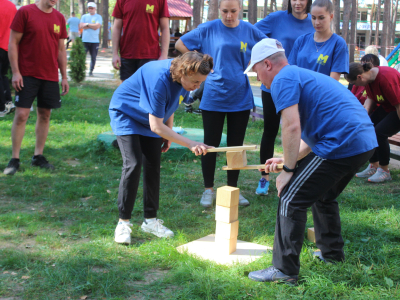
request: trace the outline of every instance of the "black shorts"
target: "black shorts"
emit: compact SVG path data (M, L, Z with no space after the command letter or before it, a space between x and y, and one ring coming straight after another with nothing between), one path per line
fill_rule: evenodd
M131 76L141 67L148 62L156 60L157 59L127 59L121 58L120 77L121 80L125 80L129 78Z
M61 106L60 90L59 83L57 82L38 79L34 77L27 77L23 76L23 86L24 86L20 92L16 92L15 103L15 107L27 108L31 107L35 98L37 97L37 107L42 108L51 109L60 108Z

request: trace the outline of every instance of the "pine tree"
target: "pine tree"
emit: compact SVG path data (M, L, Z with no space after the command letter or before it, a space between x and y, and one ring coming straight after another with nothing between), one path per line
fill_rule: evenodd
M82 41L80 37L76 38L73 44L68 62L69 66L70 69L69 74L73 81L77 83L79 83L85 79L86 63L85 64L86 56L86 52Z

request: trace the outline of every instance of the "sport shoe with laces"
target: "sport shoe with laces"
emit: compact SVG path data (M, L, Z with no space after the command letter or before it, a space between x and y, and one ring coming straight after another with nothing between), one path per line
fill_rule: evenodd
M239 206L249 206L250 204L248 200L242 196L241 192L239 195Z
M53 165L48 162L46 158L42 155L35 155L37 156L33 156L32 159L31 165L33 166L37 166L41 168L52 170L54 170L55 169Z
M266 179L262 177L259 181L258 186L255 193L258 195L268 195L269 183Z
M18 171L20 164L20 163L19 159L13 158L9 161L9 162L7 166L4 170L3 173L7 175L13 175Z
M6 114L9 114L15 111L15 106L12 101L10 101L5 104L5 108Z
M120 221L117 226L115 230L115 242L122 244L130 244L131 242L131 233L132 231L130 227L134 226L130 223L122 222Z
M392 180L390 173L385 171L381 168L378 168L375 174L368 178L368 182L379 183L386 181Z
M213 202L214 192L212 190L208 189L204 191L201 198L200 203L202 206L207 208L212 206Z
M356 177L361 178L366 178L370 177L376 173L377 169L371 166L373 165L369 164L365 170L361 172L357 173L356 172Z
M144 221L141 226L142 230L148 233L152 233L158 237L165 238L173 237L175 235L174 234L171 230L166 227L162 225L164 221L160 219L156 219L156 220L151 222L144 220Z
M262 270L250 272L248 276L251 279L255 281L264 282L281 282L293 286L297 285L298 276L296 275L287 275L282 272L273 266L270 267Z

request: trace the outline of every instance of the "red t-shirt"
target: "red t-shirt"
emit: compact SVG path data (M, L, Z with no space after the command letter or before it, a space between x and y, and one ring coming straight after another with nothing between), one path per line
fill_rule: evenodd
M11 2L7 0L0 0L0 8L1 6L0 13L0 48L6 50L4 51L8 51L8 47L10 31L10 26L17 11L16 6Z
M353 93L360 102L363 106L365 102L367 97L366 93L365 88L364 86L355 86L355 84L352 88L351 92Z
M392 68L383 66L381 67L376 67L379 68L379 72L375 80L371 83L366 86L367 95L374 101L382 106L386 112L390 112L396 110L394 106L400 103L400 73L396 70Z
M46 13L41 10L34 4L21 7L16 14L14 19L11 25L11 29L18 32L23 33L18 49L18 63L20 72L22 76L29 76L50 81L59 81L58 70L58 66L59 40L67 38L65 17L54 8L51 13Z
M114 10L112 15L116 18L122 19L123 25L123 33L120 40L120 54L122 58L129 59L158 59L160 55L160 51L158 30L160 23L160 18L169 16L167 0L117 0Z

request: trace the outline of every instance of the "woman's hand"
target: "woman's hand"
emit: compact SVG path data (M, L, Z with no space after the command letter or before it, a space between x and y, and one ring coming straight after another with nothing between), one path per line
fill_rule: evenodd
M162 141L163 139L162 143L163 142L161 149L161 152L164 153L168 151L172 143L172 142L168 140L163 138Z
M211 148L215 148L211 146L198 142L193 141L189 144L188 148L197 156L202 154L205 155L207 154L207 149Z
M282 171L282 169L278 169L278 164L283 164L284 162L285 161L281 158L270 158L272 159L268 159L265 164L265 172L268 173L278 173Z

